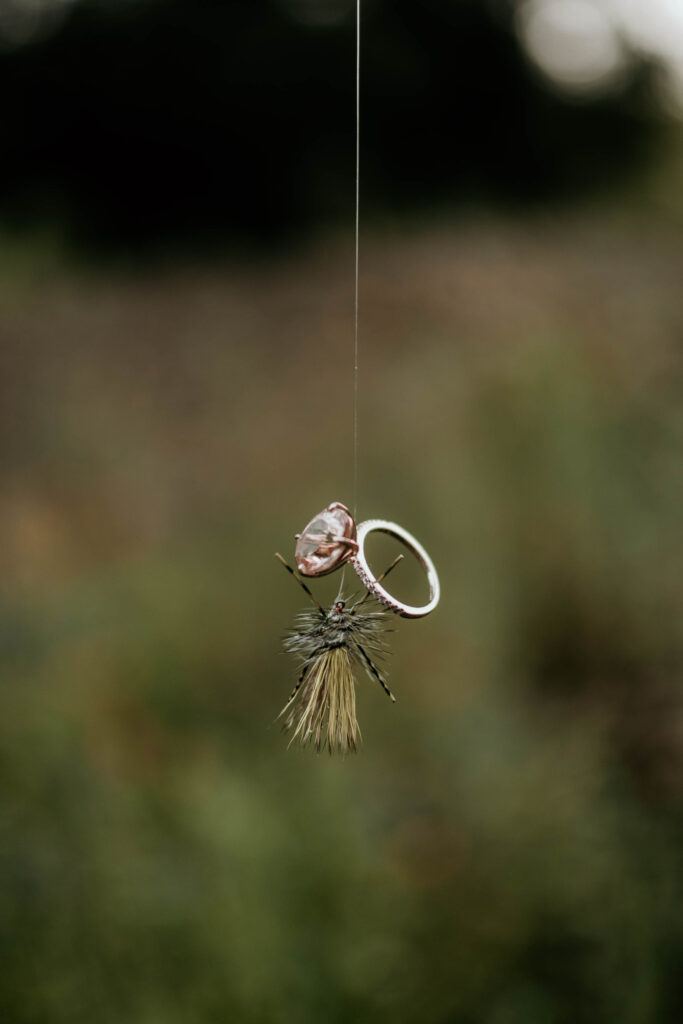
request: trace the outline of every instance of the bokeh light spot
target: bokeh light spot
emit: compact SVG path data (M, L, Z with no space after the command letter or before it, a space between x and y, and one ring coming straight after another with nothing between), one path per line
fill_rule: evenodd
M590 0L530 0L520 8L518 25L521 37L530 57L545 75L566 89L578 93L593 93L613 88L621 82L627 63L627 57L614 22L600 6Z

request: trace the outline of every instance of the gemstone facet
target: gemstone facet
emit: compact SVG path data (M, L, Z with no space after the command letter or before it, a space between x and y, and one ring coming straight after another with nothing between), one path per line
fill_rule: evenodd
M342 503L334 502L312 519L297 537L295 556L297 567L301 575L310 577L326 575L334 571L357 551L355 522L348 509Z

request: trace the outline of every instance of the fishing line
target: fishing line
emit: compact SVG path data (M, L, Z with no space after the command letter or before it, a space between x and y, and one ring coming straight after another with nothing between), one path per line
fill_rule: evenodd
M356 138L355 185L355 284L354 307L354 356L353 389L353 513L357 518L358 493L359 411L359 266L360 184L360 66L361 44L361 0L356 2L356 123L355 128Z
M354 315L354 350L353 373L352 430L352 503L354 520L357 518L359 478L359 313L360 255L359 243L360 237L360 70L361 48L361 0L356 1L356 55L355 78L355 222L354 226L355 246ZM346 570L345 565L342 571L342 589L345 582Z

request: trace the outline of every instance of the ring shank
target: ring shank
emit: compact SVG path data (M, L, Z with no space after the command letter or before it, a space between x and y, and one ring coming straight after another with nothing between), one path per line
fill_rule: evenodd
M438 575L431 559L420 543L405 529L392 522L378 519L365 520L357 526L358 553L349 560L366 588L383 604L400 616L410 618L422 617L430 613L438 605L440 598L440 585ZM369 566L364 549L366 539L371 532L382 532L397 538L415 555L425 572L429 583L430 595L428 603L422 606L412 606L400 601L389 593L376 579Z

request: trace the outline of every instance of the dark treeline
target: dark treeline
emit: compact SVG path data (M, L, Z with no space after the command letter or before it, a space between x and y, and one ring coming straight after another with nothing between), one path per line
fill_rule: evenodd
M275 0L159 0L155 2L77 5L57 34L0 56L0 93L3 98L3 130L0 139L0 216L7 227L58 217L69 224L74 237L88 243L135 245L181 238L272 237L289 230L347 215L353 198L354 124L354 3L335 25L311 25L293 16L291 5ZM546 88L529 66L511 27L509 6L470 0L376 0L365 4L363 36L363 199L365 212L471 200L538 201L603 187L639 165L651 149L655 128L639 98L648 75L642 68L620 94L579 105Z

